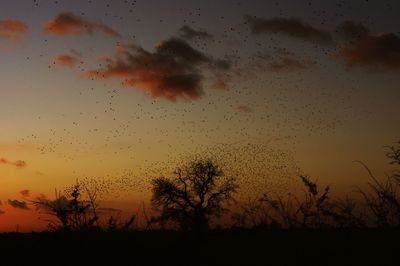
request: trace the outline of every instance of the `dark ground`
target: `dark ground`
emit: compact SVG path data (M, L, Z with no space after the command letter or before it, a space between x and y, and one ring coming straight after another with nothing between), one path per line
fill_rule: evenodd
M247 231L215 231L199 237L191 236L182 233L158 231L148 232L120 233L77 233L73 234L59 233L36 233L28 234L6 233L0 235L0 265L149 265L243 265L336 265L374 265L378 266L395 265L400 265L400 231L396 230L317 230Z

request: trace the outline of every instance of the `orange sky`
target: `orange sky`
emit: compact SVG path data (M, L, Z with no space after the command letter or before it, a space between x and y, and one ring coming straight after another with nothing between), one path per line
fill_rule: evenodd
M362 160L379 176L390 169L385 158L385 146L399 140L400 118L398 114L400 55L400 38L397 32L399 1L388 1L389 6L377 1L349 1L340 6L328 1L280 1L275 4L253 0L240 3L229 1L111 1L97 0L96 4L77 0L39 1L18 0L0 2L0 123L0 231L17 230L27 231L46 227L46 222L38 220L38 214L28 202L41 193L51 198L55 189L62 189L80 179L108 180L113 188L103 199L103 206L135 212L142 203L149 204L149 180L162 174L169 174L178 163L198 153L218 158L228 173L240 179L241 195L257 196L268 190L284 191L293 184L297 174L304 173L324 184L331 184L337 194L350 193L353 185L363 185L367 180L366 172L353 160ZM14 203L28 203L25 209L16 207ZM29 190L28 196L21 195L21 190Z

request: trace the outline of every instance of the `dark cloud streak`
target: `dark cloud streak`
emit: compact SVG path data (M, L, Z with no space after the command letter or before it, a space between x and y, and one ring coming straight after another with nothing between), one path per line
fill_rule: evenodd
M26 162L21 160L13 161L9 161L8 159L4 158L0 158L0 164L12 165L18 168L23 168L27 166Z
M336 32L346 39L347 40L351 41L351 40L367 36L370 34L370 30L368 28L361 24L357 24L351 21L345 21L337 27Z
M213 35L205 31L200 30L196 30L186 25L185 25L179 29L179 31L180 37L189 40L198 38L199 39L209 39L213 38Z
M280 34L299 39L310 42L322 44L332 44L333 40L330 33L326 31L316 28L308 24L304 23L299 19L295 18L278 18L266 19L258 18L250 16L245 16L245 21L250 27L253 34L258 35L267 33L276 34Z
M14 200L10 200L9 198L8 203L8 204L14 208L19 209L25 210L29 210L29 207L28 207L26 202L24 201Z
M305 69L309 66L306 63L292 57L286 57L271 61L267 64L267 68L272 71L278 72L287 71L300 70Z

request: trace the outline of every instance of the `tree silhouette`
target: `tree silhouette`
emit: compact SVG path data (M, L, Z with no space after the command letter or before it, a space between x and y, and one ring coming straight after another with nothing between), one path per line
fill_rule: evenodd
M152 220L159 222L164 226L168 221L177 224L182 230L204 231L209 228L209 219L213 216L219 216L224 211L223 204L231 202L233 199L232 194L236 191L237 186L234 178L225 176L221 168L211 160L200 160L192 161L180 168L177 168L174 172L175 177L171 179L163 177L157 178L151 181L153 194L151 202L154 207L161 213Z

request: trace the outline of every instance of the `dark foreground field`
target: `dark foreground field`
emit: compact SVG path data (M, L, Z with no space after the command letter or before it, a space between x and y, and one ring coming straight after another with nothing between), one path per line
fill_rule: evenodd
M105 233L68 234L58 233L40 233L24 234L8 233L0 235L0 241L1 265L154 265L305 265L374 265L378 266L391 265L400 265L399 241L400 232L392 230L367 230L353 231L328 230L309 231L291 230L287 231L260 232L252 231L224 231L212 232L202 236L191 236L176 232L163 232Z

